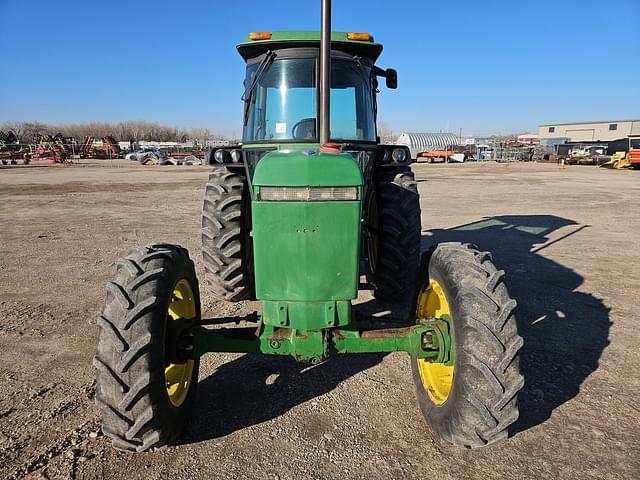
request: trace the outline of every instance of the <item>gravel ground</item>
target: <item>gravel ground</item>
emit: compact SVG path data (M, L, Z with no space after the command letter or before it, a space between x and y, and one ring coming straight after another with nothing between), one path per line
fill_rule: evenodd
M640 409L638 405L640 361L637 296L640 289L640 212L634 203L640 196L640 172L571 167L562 171L549 164L515 164L415 165L422 203L424 248L436 241L467 240L493 252L496 264L507 271L510 290L519 303L518 324L525 341L521 363L527 381L520 402L521 416L507 441L482 450L461 450L441 443L423 423L415 398L406 354L337 357L311 369L288 359L242 355L211 354L203 358L196 411L181 445L137 456L116 451L100 432L97 407L93 404L94 372L91 363L97 336L96 320L104 297L104 286L114 272L114 262L132 246L159 240L184 244L190 251L203 278L199 246L199 229L202 194L208 171L207 167L147 167L122 161L85 163L69 167L0 168L0 391L0 478L249 478L270 479L398 478L523 478L640 479ZM214 302L202 287L204 316L244 315L257 307L251 303L227 305Z

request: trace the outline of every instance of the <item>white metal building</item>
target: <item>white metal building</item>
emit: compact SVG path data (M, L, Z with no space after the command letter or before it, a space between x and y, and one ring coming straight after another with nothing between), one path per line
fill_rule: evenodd
M564 137L569 138L571 142L583 142L600 141L604 142L617 139L623 138L631 134L640 134L640 120L613 120L609 121L574 123L548 124L538 126L540 139L560 137Z
M433 150L450 148L459 144L458 136L451 133L401 133L396 143L400 145L405 145L409 147L411 154L411 158L416 159L418 153Z
M525 144L533 145L539 143L540 139L538 135L528 134L522 134L517 136L517 139L518 143Z

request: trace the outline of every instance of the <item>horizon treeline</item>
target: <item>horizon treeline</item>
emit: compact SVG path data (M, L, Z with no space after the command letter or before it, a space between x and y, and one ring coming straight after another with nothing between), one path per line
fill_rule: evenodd
M114 137L116 141L167 141L184 142L188 140L197 140L202 143L206 140L225 140L224 136L213 132L206 128L195 128L185 129L163 125L159 123L138 120L134 121L125 121L116 123L96 122L91 122L76 124L49 124L36 121L30 122L8 121L0 124L0 131L13 132L19 143L37 143L39 135L55 135L59 133L66 137L73 137L79 141L90 135L98 139L108 135Z

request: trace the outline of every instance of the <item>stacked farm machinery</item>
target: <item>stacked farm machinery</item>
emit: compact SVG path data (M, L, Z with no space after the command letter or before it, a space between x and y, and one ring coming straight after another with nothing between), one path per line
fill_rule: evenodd
M0 159L3 165L15 165L21 160L24 165L28 164L33 160L49 160L53 164L68 163L74 153L75 141L72 137L65 137L59 133L55 135L39 135L38 143L34 145L22 144L18 143L16 136L11 132L0 132Z
M37 144L21 144L13 132L0 132L0 160L3 165L16 165L21 161L24 165L28 164L33 160L47 160L54 164L70 164L74 159L85 158L108 159L122 158L122 152L118 143L113 137L108 135L103 137L101 143L96 145L94 136L86 136L80 145L73 137L66 137L59 133L55 135L39 134Z
M11 132L5 133L0 131L0 159L4 165L15 165L21 160L25 165L30 163L33 160L47 160L54 164L61 164L70 163L73 157L78 151L75 140L71 137L65 137L60 133L53 135L39 135L37 144L19 144L15 135Z
M11 131L6 132L0 131L0 162L4 165L14 165L18 164L18 161L22 161L25 165L29 163L31 156L31 150L28 146L20 144L15 134Z
M48 160L52 162L52 164L64 164L72 162L72 156L75 154L77 147L75 140L71 137L65 137L60 133L53 136L49 135L41 135L38 144L35 149L35 150L30 159Z
M86 136L81 147L80 151L83 158L110 159L122 158L122 151L117 141L112 136L109 135L102 137L102 145L94 145L95 136Z
M177 148L169 150L167 153L168 158L173 160L176 165L183 165L201 164L206 157L207 153L204 148L196 147L191 148Z

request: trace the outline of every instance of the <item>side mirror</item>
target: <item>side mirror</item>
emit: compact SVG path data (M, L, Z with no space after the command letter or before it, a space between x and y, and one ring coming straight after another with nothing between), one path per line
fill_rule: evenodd
M397 75L397 71L394 69L388 68L385 72L386 83L386 87L390 89L397 89L398 83Z

